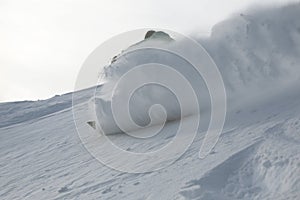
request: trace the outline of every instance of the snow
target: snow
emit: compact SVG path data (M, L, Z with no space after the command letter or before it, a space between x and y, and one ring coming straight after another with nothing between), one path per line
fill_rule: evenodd
M211 37L199 39L217 63L223 77L228 95L228 110L224 130L215 148L205 159L199 159L199 150L204 138L205 125L200 125L200 129L193 143L181 157L167 167L153 172L145 173L127 173L114 170L100 163L86 150L76 131L85 130L87 140L92 140L97 133L85 122L89 119L87 109L92 101L88 95L93 88L77 92L75 108L78 114L72 115L72 93L54 97L48 100L5 103L0 104L0 199L178 199L202 199L206 200L219 199L300 199L300 95L299 80L300 51L299 47L300 39L299 22L300 4L283 8L259 10L234 17L215 26ZM157 150L171 141L178 126L178 121L171 121L166 124L162 133L145 140L135 139L123 134L107 135L111 140L122 149L133 152L145 152ZM137 121L142 125L148 124L146 116L140 118L141 108L149 108L151 101L145 103L144 99L150 93L139 91L136 102L140 107L134 107ZM172 96L159 88L151 88L154 94L163 91L164 98L152 100L168 106ZM101 85L97 91L100 97L97 101L109 101L109 96ZM112 152L91 143L91 148L103 150L107 155ZM209 115L204 111L203 124L206 124ZM177 112L175 103L167 111ZM181 140L187 139L191 134L188 130ZM112 153L110 162L120 158ZM185 118L186 123L193 122L193 117ZM144 130L140 130L141 135L150 130L151 126ZM171 160L177 155L169 155ZM123 163L130 168L130 163ZM73 116L76 120L75 127Z

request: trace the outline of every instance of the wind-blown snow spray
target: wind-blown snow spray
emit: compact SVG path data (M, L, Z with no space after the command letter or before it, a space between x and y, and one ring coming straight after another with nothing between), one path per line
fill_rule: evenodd
M196 42L180 34L170 31L171 37L164 32L157 32L147 33L145 39L129 47L113 58L110 64L101 69L102 77L94 84L102 83L92 91L89 112L95 122L90 122L96 129L99 134L94 135L93 143L98 142L97 148L89 146L85 131L78 131L79 135L85 146L99 161L117 170L135 173L147 172L160 169L172 163L182 155L191 144L198 131L200 120L200 107L204 108L211 103L211 118L204 141L200 150L200 157L204 158L212 149L216 143L224 125L226 110L226 96L223 81L216 65L204 49ZM160 149L152 152L140 153L129 152L118 147L112 143L107 135L119 133L123 133L136 138L146 139L160 133L168 121L178 121L179 125L173 140ZM132 38L138 32L146 33L146 30L137 30L115 37L125 37ZM102 53L100 48L95 50L87 60L88 63ZM81 74L93 73L90 65L83 65ZM78 88L83 81L79 74L77 82ZM118 155L118 159L112 159L112 155ZM97 66L96 74L99 74L99 67ZM109 150L110 154L105 154ZM118 39L112 38L113 41Z

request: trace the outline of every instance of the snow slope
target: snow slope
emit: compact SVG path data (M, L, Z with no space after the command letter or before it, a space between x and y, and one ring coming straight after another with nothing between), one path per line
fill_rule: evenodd
M226 89L229 94L228 112L224 130L218 143L211 154L202 161L197 157L205 133L200 130L191 146L173 165L158 171L141 174L129 174L110 169L93 158L83 146L77 134L72 112L72 94L56 96L48 100L33 102L26 101L0 104L0 171L0 199L182 199L202 199L206 200L219 199L300 199L300 102L299 73L300 43L299 4L282 8L270 9L252 12L237 16L215 26L211 37L198 40L204 45L216 62L224 78ZM163 133L148 140L134 139L122 134L108 136L113 142L127 151L142 152L152 151L161 147L171 140L178 125L175 120L167 124ZM96 133L86 123L88 104L90 100L87 93L94 88L77 92L76 109L83 114L77 119L77 128L86 130L91 136ZM188 131L184 137L190 137Z

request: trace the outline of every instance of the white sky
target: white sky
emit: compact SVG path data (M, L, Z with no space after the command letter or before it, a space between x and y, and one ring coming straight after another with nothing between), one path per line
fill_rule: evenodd
M276 5L286 3L290 0L187 0L181 1L175 0L62 0L0 0L0 102L9 101L45 99L58 94L62 94L73 90L77 74L86 57L99 45L104 41L115 35L132 29L154 27L168 29L186 34L197 31L197 33L208 33L213 25L229 16L250 6Z

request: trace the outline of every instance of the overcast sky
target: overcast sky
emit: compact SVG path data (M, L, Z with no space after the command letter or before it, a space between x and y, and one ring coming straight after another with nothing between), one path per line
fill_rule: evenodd
M111 37L120 33L139 28L155 27L173 30L188 35L193 32L200 34L209 34L211 27L218 22L250 6L276 5L286 3L290 0L183 0L86 0L0 0L0 102L9 101L46 99L57 94L62 94L73 90L77 74L86 57L100 44Z

